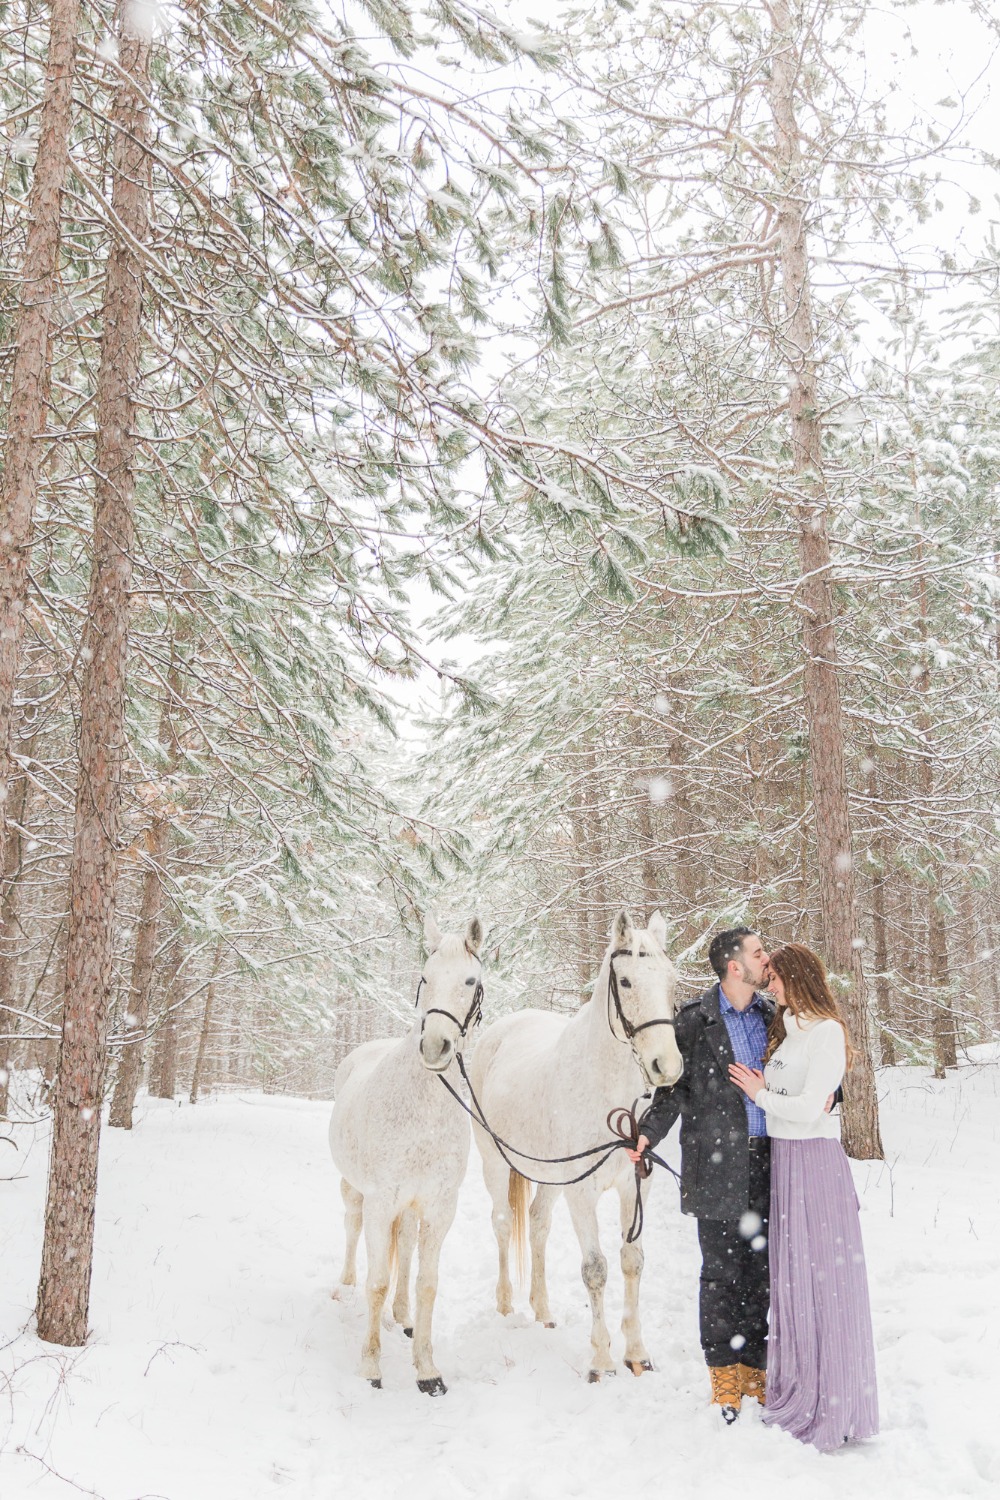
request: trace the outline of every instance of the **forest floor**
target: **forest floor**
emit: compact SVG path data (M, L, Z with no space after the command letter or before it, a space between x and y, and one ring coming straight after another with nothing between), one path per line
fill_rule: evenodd
M143 1100L135 1132L104 1132L90 1340L82 1351L40 1344L31 1330L45 1185L45 1127L17 1127L18 1152L4 1148L0 1189L0 1493L4 1500L238 1500L408 1496L408 1500L615 1500L625 1491L693 1500L765 1493L769 1500L996 1495L1000 1489L996 1351L1000 1321L1000 1064L995 1051L979 1048L957 1073L937 1083L920 1067L880 1073L886 1162L854 1165L872 1287L883 1425L879 1439L828 1457L762 1426L755 1406L730 1430L707 1408L696 1315L698 1259L694 1222L680 1216L672 1183L661 1179L647 1214L643 1328L658 1371L637 1380L624 1371L598 1387L586 1384L589 1321L575 1243L564 1207L558 1208L551 1239L550 1286L557 1330L534 1326L522 1291L515 1316L503 1320L494 1311L495 1248L476 1153L443 1255L434 1349L450 1394L433 1402L416 1390L407 1339L397 1327L384 1333L383 1391L372 1390L358 1375L364 1296L331 1300L343 1246L339 1192L326 1147L327 1104L261 1096L212 1098L192 1109ZM621 1277L610 1254L609 1322L620 1319ZM615 1214L608 1198L605 1245L613 1247Z

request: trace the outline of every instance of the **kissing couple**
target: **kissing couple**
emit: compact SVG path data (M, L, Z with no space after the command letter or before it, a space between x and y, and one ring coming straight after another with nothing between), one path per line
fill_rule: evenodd
M675 1032L685 1068L675 1085L657 1088L643 1118L633 1160L660 1141L680 1117L682 1211L696 1218L701 1252L700 1337L711 1380L712 1399L728 1425L737 1421L743 1395L763 1405L763 1420L826 1452L872 1436L878 1432L878 1406L868 1288L856 1193L833 1104L853 1057L848 1031L820 957L803 944L786 943L769 954L752 928L738 927L715 934L707 955L718 981L678 1013Z

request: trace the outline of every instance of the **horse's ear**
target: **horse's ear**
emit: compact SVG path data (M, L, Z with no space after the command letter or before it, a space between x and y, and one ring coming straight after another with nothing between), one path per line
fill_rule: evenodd
M475 915L469 923L466 936L466 945L472 953L478 955L483 937L483 929L479 918Z
M627 909L622 908L615 917L611 930L611 939L616 947L626 946L633 928L633 924L631 916Z
M433 915L429 913L425 916L424 925L424 933L427 946L428 954L433 953L438 947L442 939L442 933Z
M662 949L666 953L667 941L667 923L658 908L653 913L648 922L647 929Z

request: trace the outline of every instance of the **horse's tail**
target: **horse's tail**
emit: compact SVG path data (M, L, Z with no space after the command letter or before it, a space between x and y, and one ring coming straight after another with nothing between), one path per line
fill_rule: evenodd
M531 1186L529 1180L512 1168L509 1173L508 1196L508 1203L512 1213L512 1237L516 1272L519 1285L523 1285L526 1273L527 1251L527 1232L528 1210L531 1199Z
M394 1297L398 1278L399 1266L399 1236L402 1214L392 1221L390 1235L388 1257L388 1280L387 1305Z

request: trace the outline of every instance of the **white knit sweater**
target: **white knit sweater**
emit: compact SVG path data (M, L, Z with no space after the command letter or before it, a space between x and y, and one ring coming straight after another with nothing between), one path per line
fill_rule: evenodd
M785 1139L840 1138L840 1123L836 1113L826 1114L824 1108L827 1099L841 1083L846 1069L846 1053L844 1031L834 1019L797 1017L785 1010L786 1037L769 1060L764 1070L766 1088L758 1093L756 1102L766 1112L768 1136Z

